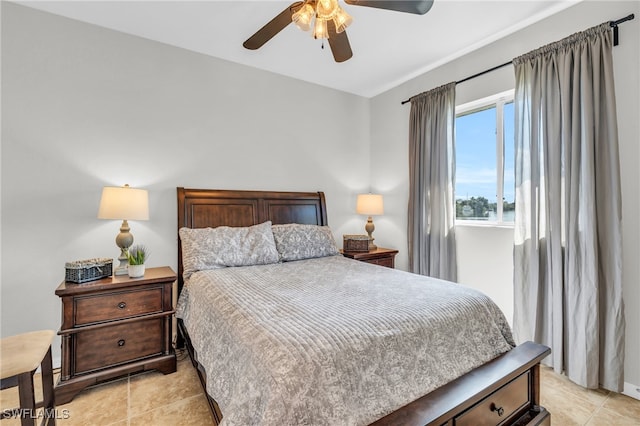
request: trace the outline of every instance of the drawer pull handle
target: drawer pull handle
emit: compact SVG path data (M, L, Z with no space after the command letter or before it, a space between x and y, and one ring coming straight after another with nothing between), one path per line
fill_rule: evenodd
M120 309L124 309L126 307L126 303L125 302L121 302L118 304L118 308Z
M125 341L124 339L120 339L118 342L118 346L121 347L125 345Z
M503 407L497 407L493 402L490 407L492 412L497 412L498 416L500 417L504 414L504 410Z

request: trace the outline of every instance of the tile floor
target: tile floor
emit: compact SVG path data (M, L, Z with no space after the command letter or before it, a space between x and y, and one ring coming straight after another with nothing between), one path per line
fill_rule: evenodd
M71 403L56 407L59 419L56 423L64 426L81 425L105 425L126 426L151 425L155 426L194 425L208 425L212 423L207 403L195 370L186 356L180 355L178 363L178 371L170 375L152 372L135 375L87 389L78 395ZM640 401L621 395L602 390L587 390L575 385L563 376L555 374L550 368L542 367L541 402L552 414L552 426L586 425L591 426L640 426ZM0 407L4 409L17 407L17 388L11 388L0 392ZM0 426L20 425L18 419L6 419L1 422ZM36 376L36 387L40 381Z
M541 369L541 404L551 413L552 425L559 426L587 425L592 426L640 426L640 401L624 395L602 390L589 390L576 385L564 376L554 373L552 369L544 366Z
M100 426L104 425L123 426L195 426L212 424L207 401L196 373L186 353L178 355L178 368L176 373L168 375L153 371L134 375L89 388L78 394L70 403L56 407L57 419L55 424L65 426ZM17 387L0 391L0 405L2 409L13 408L19 406ZM5 419L0 422L0 426L20 425L19 419ZM33 378L37 389L40 385L40 376ZM41 392L38 388L36 398L41 398Z

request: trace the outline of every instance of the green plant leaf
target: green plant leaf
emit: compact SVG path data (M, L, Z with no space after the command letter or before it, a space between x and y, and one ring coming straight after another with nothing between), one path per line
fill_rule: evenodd
M131 265L143 265L148 258L148 251L144 245L137 245L129 248L127 255L128 259L128 263Z

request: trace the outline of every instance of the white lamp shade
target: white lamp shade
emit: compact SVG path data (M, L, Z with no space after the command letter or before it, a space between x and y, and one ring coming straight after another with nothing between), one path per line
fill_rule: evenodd
M357 202L356 211L358 214L369 215L380 215L384 213L383 199L382 195L378 194L359 194L357 197Z
M123 187L104 187L101 198L98 215L98 219L138 220L149 220L148 195L148 190L130 188L127 184Z

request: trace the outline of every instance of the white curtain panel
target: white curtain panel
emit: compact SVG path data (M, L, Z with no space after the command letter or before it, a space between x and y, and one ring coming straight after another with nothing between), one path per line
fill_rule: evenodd
M623 389L624 327L621 272L621 198L615 94L613 77L611 28L605 23L514 59L516 79L515 98L516 124L516 195L514 293L515 297L514 334L517 342L531 340L550 346L553 354L544 362L586 388L603 388L618 392Z
M411 98L409 145L409 157L410 191L408 213L408 239L409 267L411 272L452 281L457 281L457 271L455 233L455 208L454 191L455 169L455 143L454 139L455 111L455 83L450 83Z

